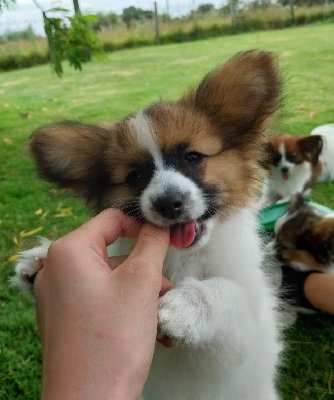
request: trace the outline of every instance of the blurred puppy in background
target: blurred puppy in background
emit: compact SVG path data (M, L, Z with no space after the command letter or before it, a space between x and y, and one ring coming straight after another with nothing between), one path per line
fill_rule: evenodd
M324 182L329 182L334 180L334 124L328 124L317 127L313 130L309 136L301 136L275 135L268 140L268 165L270 172L264 183L260 207L264 207L279 201L287 201L295 193L303 193L308 194L311 188L315 183Z
M277 221L275 227L276 240L280 256L285 263L297 270L304 271L311 270L334 274L334 213L325 217L306 203L304 197L300 194L296 194L291 198L289 211Z
M315 182L329 182L334 180L334 123L328 124L319 126L312 130L310 135L321 136L323 141L323 147L320 153L318 163L319 164L318 171L318 175Z
M313 185L317 180L321 173L321 166L319 162L319 156L323 147L323 140L320 135L302 136L275 135L269 139L268 144L269 175L265 180L263 187L262 196L260 203L261 207L265 207L278 201L288 201L291 195L298 192L302 193Z

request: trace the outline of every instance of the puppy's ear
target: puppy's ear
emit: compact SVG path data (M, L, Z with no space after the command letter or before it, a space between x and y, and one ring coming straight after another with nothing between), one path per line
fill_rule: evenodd
M30 149L35 161L38 172L45 179L55 184L59 187L70 188L76 193L84 197L88 200L100 190L107 178L104 169L104 154L108 137L110 137L110 132L102 128L96 126L84 124L72 121L65 121L65 122L43 126L35 131L32 135L29 143Z
M281 88L281 82L276 57L273 53L257 51L250 51L235 56L207 75L200 84L196 92L190 91L182 100L193 102L196 108L206 114L218 127L222 133L226 148L232 148L254 140L263 130L264 121L278 108L278 101Z
M321 136L319 135L310 135L298 140L297 144L300 152L305 160L308 161L314 165L318 162L318 159L321 151L323 147L323 140Z

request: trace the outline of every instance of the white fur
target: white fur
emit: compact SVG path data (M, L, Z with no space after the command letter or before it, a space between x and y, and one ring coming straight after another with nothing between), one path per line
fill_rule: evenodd
M329 182L334 180L334 124L327 124L319 126L312 130L311 135L320 135L324 138L324 143L323 148L319 157L319 161L321 162L322 168L322 172L316 182Z
M20 252L18 261L15 266L15 276L12 280L12 283L20 288L26 292L33 293L33 286L28 278L33 276L39 271L41 267L40 260L46 258L47 254L51 241L45 238L41 237L40 240L40 246L24 251Z
M277 323L274 308L274 296L270 291L260 266L262 262L262 244L258 238L256 218L250 210L244 209L226 222L216 222L209 242L199 250L191 249L182 250L170 248L164 266L164 275L175 283L177 287L161 297L159 305L159 326L164 334L176 340L178 345L170 349L157 344L152 366L144 392L144 399L211 400L268 400L277 399L274 385L280 347L278 339Z
M322 272L323 272L323 267L322 269L315 267L311 267L307 264L301 262L291 261L289 265L293 268L298 271L311 271L318 270ZM328 265L326 265L326 274L334 274L334 264L332 263Z
M130 119L129 124L132 132L135 136L136 139L142 148L148 150L153 157L157 166L161 168L163 165L163 160L161 152L159 148L152 128L149 119L145 116L143 112L139 112L134 116Z

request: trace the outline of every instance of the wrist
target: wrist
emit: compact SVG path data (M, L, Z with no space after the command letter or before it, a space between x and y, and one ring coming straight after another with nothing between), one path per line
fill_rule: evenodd
M133 371L133 357L126 352L120 353L119 348L115 348L115 341L97 334L93 339L89 330L79 337L75 330L69 331L64 330L55 335L51 334L47 340L43 340L43 371L42 400L61 400L65 399L78 400L89 400L93 399L100 400L140 400L142 391L147 377L142 369ZM136 353L134 348L132 354ZM92 343L96 344L92 348Z

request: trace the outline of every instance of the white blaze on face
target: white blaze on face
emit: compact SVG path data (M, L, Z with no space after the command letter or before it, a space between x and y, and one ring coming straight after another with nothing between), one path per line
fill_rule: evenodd
M152 128L149 119L145 116L143 112L140 112L130 119L129 123L131 131L137 140L141 147L149 152L152 156L155 162L156 168L163 168L163 157L158 145Z
M286 154L285 143L281 142L279 145L279 149L278 150L281 155L280 165L281 167L285 167L287 163Z
M288 160L286 156L286 147L284 142L280 142L278 151L281 155L281 159L279 163L277 168L279 168L281 173L284 180L288 180L290 176L291 171L295 165L295 164L289 161Z

